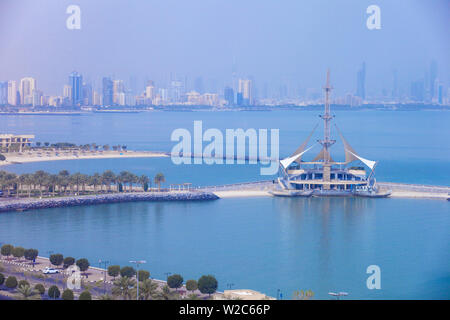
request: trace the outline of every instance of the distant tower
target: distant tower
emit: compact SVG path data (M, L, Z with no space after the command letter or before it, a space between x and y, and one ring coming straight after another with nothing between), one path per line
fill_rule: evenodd
M365 94L365 84L366 70L366 66L365 62L363 62L362 67L357 73L357 89L356 96L358 96L362 99L365 100L366 95Z
M230 87L225 87L224 92L224 98L227 102L227 105L231 106L234 105L234 90Z
M72 104L73 106L77 105L81 105L83 103L82 88L82 77L80 73L73 71L69 76L69 84L70 84L72 88L72 92L71 96L72 100Z
M20 94L20 104L30 104L32 103L32 99L33 91L37 89L36 86L36 81L35 79L30 77L21 78L19 90Z
M253 85L251 80L247 79L239 79L238 92L242 94L243 104L246 105L252 105L253 103Z
M108 77L104 77L102 81L103 104L105 106L111 106L113 103L113 81Z
M429 85L429 89L431 101L435 96L436 98L435 85L438 71L437 68L437 62L434 60L433 60L430 65L429 78L430 83Z
M1 82L0 83L0 105L4 105L8 103L8 83L7 81L3 81Z
M194 86L194 90L199 93L201 94L205 92L204 91L203 81L202 77L198 77L195 79Z
M395 68L393 71L393 86L392 93L391 97L394 99L397 99L399 95L398 92L398 72Z
M17 100L18 95L17 90L17 82L13 80L9 80L11 81L8 81L8 104L13 105L17 105L18 99Z

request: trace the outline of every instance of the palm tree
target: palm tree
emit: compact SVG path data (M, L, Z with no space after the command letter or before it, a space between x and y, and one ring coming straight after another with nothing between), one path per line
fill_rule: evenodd
M90 177L88 175L84 174L80 174L80 182L82 187L82 191L84 194L86 185L87 184L89 183L89 179Z
M78 194L79 190L79 186L81 183L82 176L80 172L78 172L70 176L70 182L75 188L76 186L76 191Z
M69 185L70 181L70 174L67 170L63 170L58 173L59 181L60 186L63 188L64 194L66 194L66 190L68 185Z
M126 185L130 180L130 172L126 171L122 171L117 177L116 182L119 183L123 183L121 184ZM125 188L124 188L125 190L127 189Z
M46 184L45 183L48 178L48 173L45 172L41 170L37 171L33 174L33 179L35 182L39 187L40 196L42 197L42 186Z
M166 284L162 289L157 292L154 297L158 300L176 300L179 298L179 294L174 292L171 292L168 286Z
M146 183L149 187L150 181L149 177L145 175L141 175L138 179L139 185L140 183L143 189L144 190Z
M113 284L112 292L113 296L120 296L125 300L131 299L133 293L132 290L135 286L136 285L136 281L134 279L126 277L119 277L121 278L115 280Z
M111 170L106 170L102 175L102 184L107 186L107 190L110 191L111 187L111 184L115 182L117 179L115 175Z
M139 298L142 300L148 300L152 297L156 296L158 287L158 284L150 279L147 279L139 283Z
M163 174L161 173L159 173L155 175L154 179L154 183L158 185L158 191L160 191L160 187L161 183L165 182L165 178Z
M33 188L34 184L33 175L28 173L24 174L23 174L18 178L21 179L22 179L23 183L24 184L28 186L28 197L31 197L31 192Z
M51 174L49 177L49 186L51 187L52 191L52 195L54 196L56 191L56 187L58 186L60 182L60 178L59 176L55 174Z
M40 295L35 291L28 285L21 285L17 290L19 294L19 296L18 298L22 300L33 300L40 299Z
M129 173L129 175L128 179L130 192L132 192L133 183L137 183L138 182L138 178L137 175L133 174L134 173Z
M93 186L94 192L95 194L96 190L96 187L102 183L102 177L97 173L95 173L95 174L89 177L89 181L88 184L89 186Z
M19 194L22 189L23 186L27 184L27 179L26 174L21 174L17 179L18 188L17 191L17 195L19 198Z

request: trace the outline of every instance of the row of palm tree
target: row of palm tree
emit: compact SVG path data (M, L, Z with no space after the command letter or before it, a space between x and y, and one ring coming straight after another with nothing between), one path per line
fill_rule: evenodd
M0 171L0 189L9 196L11 191L15 191L17 196L23 194L27 194L29 198L30 196L37 193L41 196L47 194L51 196L86 193L111 192L115 186L115 191L119 191L132 192L134 185L140 185L145 192L151 187L151 179L146 175L139 176L127 171L122 171L117 175L110 170L90 175L79 173L70 174L68 170L62 170L57 174L53 174L40 170L33 173L25 173L19 175L5 171ZM158 190L161 190L161 184L165 182L165 176L161 173L157 173L153 179L154 183L158 186Z

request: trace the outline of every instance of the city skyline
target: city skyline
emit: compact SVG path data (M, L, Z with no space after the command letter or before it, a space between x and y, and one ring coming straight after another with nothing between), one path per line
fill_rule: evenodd
M147 78L140 83L136 77L130 77L128 81L107 76L102 77L100 86L88 80L83 82L83 74L73 70L68 76L68 80L57 94L46 92L38 88L36 79L28 76L17 80L0 81L0 105L33 106L119 106L185 104L191 105L228 106L303 104L313 104L322 99L319 88L304 88L287 83L283 83L278 87L269 87L266 81L262 86L255 86L255 77L241 78L234 75L233 84L220 87L204 86L204 81L202 77L196 77L193 81L185 77L178 78L174 77L167 85L161 84ZM450 89L444 82L438 78L439 68L436 61L432 60L427 71L422 78L410 80L410 84L399 88L398 73L395 69L392 75L392 83L375 96L366 95L366 91L371 91L366 85L366 62L362 62L355 75L355 85L353 90L341 90L344 94L333 95L332 103L354 106L359 106L365 103L402 103L419 102L441 104L449 104Z
M387 92L410 92L412 81L424 81L427 86L434 86L426 79L430 63L435 61L438 67L436 76L448 87L450 64L447 54L449 45L445 35L449 25L445 12L450 8L447 1L435 1L427 7L419 1L376 1L381 9L381 30L369 30L366 25L368 1L330 3L326 5L285 1L278 5L269 1L248 2L237 5L235 1L218 2L214 5L197 0L188 3L139 1L128 7L123 1L75 1L81 8L81 30L66 29L66 8L72 1L43 1L38 4L28 1L26 7L13 1L5 0L0 4L4 46L0 53L0 80L17 79L27 76L38 78L41 91L58 94L69 73L76 70L95 88L101 87L103 77L108 76L115 79L123 79L133 92L150 78L162 87L168 87L171 80L186 81L198 92L217 92L227 86L236 90L236 78L253 79L256 96L293 95L289 92L317 88L320 93L321 75L328 67L333 71L333 81L338 84L336 95L356 94L355 76L364 61L367 67L365 79L367 97L372 97ZM46 24L33 23L42 19ZM25 25L18 21L31 21ZM21 61L17 65L9 61Z

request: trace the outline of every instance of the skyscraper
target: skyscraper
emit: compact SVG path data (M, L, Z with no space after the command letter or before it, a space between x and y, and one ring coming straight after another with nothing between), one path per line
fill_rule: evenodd
M92 91L93 93L92 86L89 84L84 83L82 87L83 105L92 105L93 100Z
M121 105L125 104L124 100L125 92L125 88L123 80L113 80L113 104Z
M224 92L224 99L227 101L227 105L231 106L234 105L234 92L233 88L229 87L225 87Z
M435 83L436 85L437 71L437 63L434 59L430 64L429 79L430 82L429 87L430 98L431 100L436 97L436 89Z
M366 70L366 66L365 62L363 62L362 67L357 73L357 87L356 96L358 96L362 99L364 100L365 98L365 84Z
M18 94L17 93L17 82L13 80L12 80L8 82L8 104L13 105L17 105L17 98Z
M1 82L0 83L0 105L4 105L8 103L8 83L7 81L3 81Z
M424 82L420 80L419 80L411 83L411 98L415 101L421 102L424 101L425 93Z
M203 81L202 77L198 77L195 79L194 86L194 90L199 93L201 94L204 93Z
M32 104L33 91L37 89L36 86L36 80L31 77L21 78L20 83L19 91L20 93L20 104Z
M69 76L69 84L71 85L72 89L72 95L71 93L72 100L72 104L73 106L78 105L82 105L83 103L82 88L82 77L80 73L73 71Z
M103 86L103 105L107 106L111 106L113 103L113 81L108 77L104 77L102 82Z
M243 99L242 103L245 105L252 105L253 103L253 94L252 81L247 79L239 79L238 92L242 94L242 99Z

